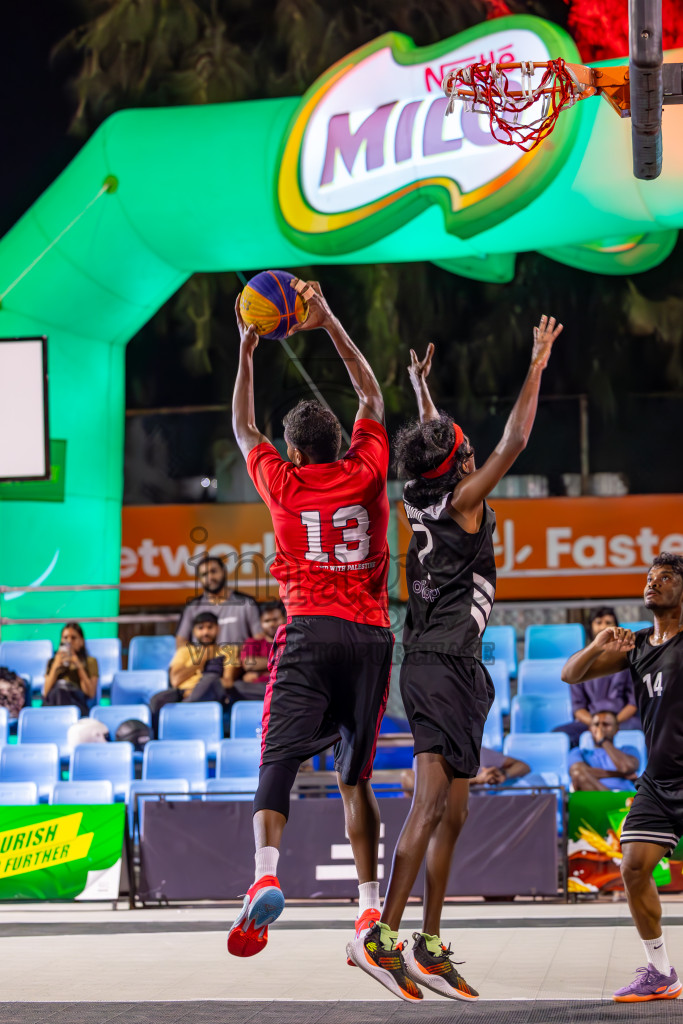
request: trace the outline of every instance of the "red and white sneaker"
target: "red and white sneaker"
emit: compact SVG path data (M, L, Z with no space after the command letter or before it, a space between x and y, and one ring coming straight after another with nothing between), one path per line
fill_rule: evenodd
M379 921L381 916L381 911L376 908L368 908L355 920L355 928L356 938L364 931L372 927L375 923ZM357 966L352 959L347 956L347 965L354 967Z
M266 875L256 881L249 889L244 899L243 906L228 935L227 944L228 951L233 955L241 957L253 956L264 949L268 940L268 926L278 919L285 905L285 900L276 876Z

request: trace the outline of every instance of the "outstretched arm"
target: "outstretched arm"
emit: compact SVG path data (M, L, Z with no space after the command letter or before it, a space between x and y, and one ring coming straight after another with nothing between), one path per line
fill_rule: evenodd
M238 444L245 459L253 448L268 439L257 429L255 422L253 379L253 353L259 342L259 337L253 324L246 328L240 313L238 296L235 307L237 324L240 335L239 365L233 393L232 414L233 430Z
M475 511L511 467L527 444L536 415L542 372L546 368L554 341L564 328L562 324L556 324L554 317L543 315L533 333L534 341L530 366L521 391L508 419L503 436L494 451L481 468L473 471L461 479L455 487L452 500L452 507L465 515Z
M420 419L422 423L440 419L439 414L433 401L426 380L431 369L432 358L435 350L433 343L429 343L424 358L419 360L414 350L410 349L411 364L408 368L409 377L416 397Z
M635 640L632 631L619 627L609 627L599 632L587 647L571 656L565 664L561 673L562 681L572 684L613 674L627 667L627 652L635 647Z
M359 408L356 419L368 418L384 424L384 403L380 387L369 363L348 335L339 321L332 313L317 282L307 282L297 279L294 285L296 290L308 304L309 313L305 321L292 327L288 334L290 336L298 331L322 328L326 330L345 365L353 386L359 398Z

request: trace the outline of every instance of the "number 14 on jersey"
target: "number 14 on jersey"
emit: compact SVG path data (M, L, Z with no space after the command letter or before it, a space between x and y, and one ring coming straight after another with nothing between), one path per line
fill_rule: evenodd
M651 673L648 673L643 676L643 680L648 690L649 695L651 698L655 696L661 696L663 683L661 670L656 675L653 684Z

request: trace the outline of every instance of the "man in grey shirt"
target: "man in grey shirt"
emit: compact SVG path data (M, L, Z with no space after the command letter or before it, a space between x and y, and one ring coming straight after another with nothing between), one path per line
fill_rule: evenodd
M217 644L242 644L250 637L262 637L259 609L256 601L251 597L229 589L225 567L219 558L207 555L199 563L197 569L199 582L203 590L203 594L189 602L184 609L176 632L176 647L181 647L191 639L193 622L199 613L209 611L218 617L218 629Z

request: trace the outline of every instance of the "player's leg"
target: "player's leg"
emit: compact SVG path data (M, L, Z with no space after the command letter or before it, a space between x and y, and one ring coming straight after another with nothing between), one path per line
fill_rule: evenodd
M425 889L423 931L413 935L414 945L405 955L406 970L413 980L444 996L472 1001L478 999L478 992L468 985L451 960L451 949L441 939L441 917L455 845L467 817L470 785L468 779L453 778L450 785L445 810L429 841L425 859Z
M623 855L622 875L632 916L642 941L646 959L646 967L639 969L633 982L614 993L614 1000L632 1002L677 997L683 987L669 961L661 926L661 903L653 875L656 864L678 843L678 833L662 804L642 778L630 811L622 827L621 839Z
M265 700L262 727L262 760L254 806L255 878L245 897L242 909L231 929L228 938L228 951L242 957L256 955L268 942L268 928L281 914L285 902L277 876L280 844L289 813L290 794L300 763L333 743L338 736L325 719L329 703L325 680L321 680L308 621L294 619L283 629L273 661L272 673Z

